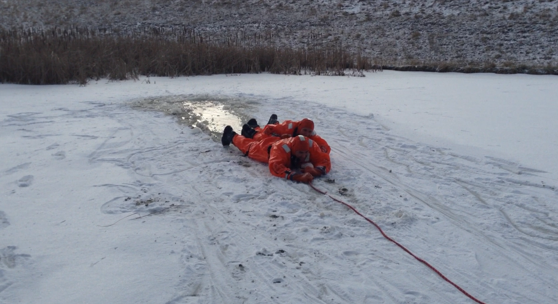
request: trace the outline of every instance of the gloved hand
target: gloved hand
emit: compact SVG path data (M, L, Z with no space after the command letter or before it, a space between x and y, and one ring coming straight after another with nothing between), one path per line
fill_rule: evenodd
M323 173L323 172L311 166L310 166L303 168L303 172L311 174L314 177L318 177L324 174Z
M305 183L309 183L312 182L313 178L313 176L309 173L302 173L298 174L295 174L290 178L294 181Z

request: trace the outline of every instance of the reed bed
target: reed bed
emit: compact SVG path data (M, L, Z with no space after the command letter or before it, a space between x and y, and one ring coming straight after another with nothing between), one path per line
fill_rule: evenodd
M279 74L350 75L363 75L363 71L374 71L382 68L370 59L360 54L353 54L345 51L342 45L301 48L296 49L275 46L263 37L231 37L226 39L216 40L200 36L192 31L170 31L163 29L154 29L139 33L119 33L77 28L69 29L57 29L47 30L8 30L0 31L0 82L5 83L30 84L60 84L73 83L86 84L89 80L105 78L113 80L136 79L141 75L174 77L181 76L269 72Z

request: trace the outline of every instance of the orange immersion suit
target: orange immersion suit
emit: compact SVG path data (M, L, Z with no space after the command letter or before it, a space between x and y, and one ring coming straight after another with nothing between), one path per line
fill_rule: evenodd
M310 165L320 170L325 174L331 170L331 164L329 154L323 152L313 140L308 137L308 155L307 159L301 161L296 158L293 154L295 138L291 138L281 139L277 137L270 136L258 141L253 139L250 139L240 135L233 136L232 142L238 149L250 158L261 162L268 163L269 169L271 174L278 177L289 179L298 172L295 170Z
M265 128L257 127L253 129L257 132L253 137L254 140L262 140L269 137L284 138L293 137L300 134L298 132L300 121L285 120L285 121L279 124L269 124L263 127ZM311 133L313 134L308 137L316 143L323 152L329 154L331 149L326 140L321 137L314 132Z

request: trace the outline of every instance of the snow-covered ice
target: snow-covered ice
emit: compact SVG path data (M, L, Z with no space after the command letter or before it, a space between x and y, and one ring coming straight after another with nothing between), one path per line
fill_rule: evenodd
M281 119L313 118L317 132L331 144L332 171L327 177L315 180L314 186L351 205L379 225L388 234L476 298L487 303L558 303L558 164L555 160L558 148L558 79L554 76L410 73L386 71L359 77L325 77L270 75L222 75L182 78L142 78L137 81L112 82L101 80L82 87L76 85L42 86L0 84L0 303L474 303L468 297L381 235L377 229L346 207L304 185L273 178L265 165L246 158L235 147L222 148L218 134L227 123L239 130L240 123L253 116L263 125L273 112Z

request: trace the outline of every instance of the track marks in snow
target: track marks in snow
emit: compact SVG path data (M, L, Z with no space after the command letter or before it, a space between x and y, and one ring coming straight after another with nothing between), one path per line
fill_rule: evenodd
M16 246L7 246L0 249L0 299L3 299L2 293L4 292L11 286L18 283L17 279L18 275L18 268L25 268L30 262L31 255L27 254L17 253L16 251L18 250Z
M343 206L303 185L287 182L269 175L266 166L250 161L234 148L223 149L218 142L207 142L207 135L195 130L187 132L188 139L162 142L158 146L146 145L158 136L131 124L127 128L147 133L142 141L137 134L121 145L105 145L98 150L96 161L111 161L128 169L137 181L131 188L126 185L111 185L120 192L103 212L136 212L137 206L121 204L123 199L136 193L145 201L158 190L164 198L184 198L181 208L160 214L183 222L182 279L177 283L176 294L167 303L229 302L234 303L282 303L286 302L325 303L407 302L422 303L445 302L468 303L468 299L426 267L383 238L375 228ZM318 106L308 106L304 115L315 119L316 131L332 145L333 170L328 177L332 182L317 178L315 186L344 200L378 223L386 233L432 264L451 279L482 299L493 294L505 294L524 302L533 302L533 298L518 294L511 288L522 280L513 276L514 268L533 276L543 276L545 285L553 286L555 265L549 255L555 248L545 248L539 262L529 259L529 245L544 247L538 239L553 237L555 212L550 203L555 192L542 183L540 187L530 179L538 174L535 170L513 169L514 164L505 164L500 160L460 156L446 149L424 145L391 134L370 116L364 117ZM282 119L299 119L292 117L297 101L282 100L269 109L264 106L249 116L266 117L273 111ZM393 281L391 273L407 273L403 281ZM185 149L192 152L187 160L179 152ZM341 123L327 124L331 116ZM529 205L532 210L515 211ZM347 278L344 282L337 281L336 277ZM536 299L551 300L543 295ZM448 249L440 244L453 244ZM137 193L144 188L148 189L146 193ZM535 217L537 225L529 217Z
M555 200L556 192L552 185L533 181L541 171L522 167L521 165L490 157L480 158L458 155L446 149L427 146L391 134L372 119L337 112L337 121L343 121L328 132L328 124L316 124L316 129L332 146L333 171L330 175L335 181L334 185L317 182L318 187L327 191L354 205L357 209L377 222L391 235L403 242L398 236L410 236L403 231L413 231L412 235L432 235L425 238L425 244L435 246L438 237L455 239L439 242L456 243L456 247L471 248L481 255L499 256L501 267L511 270L507 275L513 277L513 269L517 267L528 273L525 269L543 267L549 289L553 281L550 269L558 269L547 256L556 250L556 246L547 247L548 241L555 241L556 227L550 225L556 218L557 211L549 202ZM460 271L452 268L451 263L446 266L444 261L431 261L447 271L448 276L474 283L475 273L484 269L478 265ZM533 244L545 249L547 253L541 253L541 261L532 261L526 253ZM460 234L451 237L442 231L430 232L433 228L447 225L459 227ZM428 260L428 246L414 246L417 254ZM351 197L341 197L337 191L338 186L353 189ZM479 294L491 292L482 284L472 284L471 291L480 290ZM397 222L397 214L406 219ZM504 275L495 270L495 276ZM537 277L536 270L530 274Z
M206 189L217 187L218 181L196 185L196 195L207 198L200 200L190 218L184 220L186 231L197 231L189 234L185 241L190 249L183 253L186 269L193 269L196 264L200 273L206 275L196 274L194 281L188 289L195 289L202 298L215 300L224 298L223 293L238 294L231 302L235 303L245 298L247 303L259 303L263 302L282 303L286 301L320 303L344 303L355 302L343 291L335 290L334 278L315 275L324 264L335 262L330 259L323 261L323 256L307 248L298 231L292 231L303 225L302 229L320 237L308 235L308 239L318 242L339 240L339 229L332 227L320 230L312 223L319 214L307 211L308 206L298 197L304 194L319 197L304 185L287 184L283 181L268 177L270 185L271 192L260 195L243 195L252 191L250 173L244 169L240 174L233 163L232 171L224 170L225 178L230 179L229 173L238 178L238 185L220 194ZM212 291L208 286L210 281L214 284L229 286L226 290L220 292ZM231 200L238 208L229 209L219 203L221 197ZM199 266L200 260L188 256L201 256L203 251L204 258L201 263L208 263L203 267ZM226 281L218 281L211 273L219 273ZM290 275L294 268L298 271L295 278ZM285 187L298 189L291 194ZM294 220L298 223L293 228L289 223ZM314 282L317 276L325 282ZM176 298L184 299L186 295L180 294ZM213 170L205 170L203 175L208 174ZM317 262L312 257L321 257ZM196 235L196 239L192 240L192 235ZM242 197L241 202L235 200ZM306 224L311 226L305 229Z
M6 214L2 211L0 211L0 229L6 228L6 227L10 225L10 223Z
M18 172L25 169L29 168L31 162L26 162L6 170L4 172L5 175L10 175L16 172Z
M17 182L18 187L23 188L28 187L32 185L34 180L34 176L32 175L26 175L19 179Z

